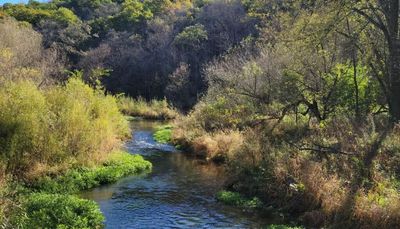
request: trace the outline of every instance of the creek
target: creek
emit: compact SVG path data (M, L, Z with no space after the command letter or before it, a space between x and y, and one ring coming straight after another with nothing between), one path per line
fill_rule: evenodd
M156 143L153 138L153 132L160 122L140 121L133 121L131 125L133 130L132 139L125 144L126 150L133 154L141 154L153 164L153 169L149 173L127 177L114 184L104 186L87 191L81 194L82 197L96 201L106 218L105 224L106 228L260 228L268 223L264 217L246 212L234 207L224 205L216 201L215 194L222 189L225 177L223 168L191 157L184 153L177 150L172 145Z

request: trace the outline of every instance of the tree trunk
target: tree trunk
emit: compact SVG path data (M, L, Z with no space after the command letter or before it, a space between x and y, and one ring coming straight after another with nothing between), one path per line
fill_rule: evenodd
M397 122L400 121L400 42L397 38L392 40L392 44L390 47L389 66L390 88L389 108L390 114L393 120L393 121Z
M388 62L389 78L389 94L390 98L388 99L389 103L389 111L393 121L397 122L400 121L400 51L399 28L399 0L390 0L390 2L386 2L387 5L383 6L386 17L387 26L388 34L389 58Z

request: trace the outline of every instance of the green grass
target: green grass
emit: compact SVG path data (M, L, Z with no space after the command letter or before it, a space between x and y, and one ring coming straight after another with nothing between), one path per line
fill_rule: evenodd
M256 197L249 199L251 198L246 198L236 192L226 191L221 191L217 193L217 200L225 204L243 208L250 209L254 209L262 207L262 203L261 200Z
M297 227L296 225L296 227L284 225L279 225L274 224L267 226L266 229L303 229L303 227Z
M40 179L33 186L33 190L42 191L49 193L74 193L101 185L115 182L121 178L128 175L150 170L152 167L151 163L143 159L143 157L139 155L132 155L126 152L116 152L111 155L109 160L102 165L94 168L78 168L69 171L63 175L54 178L47 176Z
M14 190L7 193L16 193L15 197L7 197L13 204L13 211L9 217L9 227L16 228L103 228L104 217L100 211L99 207L94 201L82 199L75 195L80 191L115 182L125 176L151 170L152 166L150 162L144 160L142 156L138 155L133 155L126 152L118 151L112 153L107 161L101 165L93 168L79 168L68 170L65 174L54 177L48 176L42 177L34 183L26 186L16 185Z
M103 226L104 217L101 212L98 206L94 201L82 199L78 197L70 195L39 193L33 193L24 198L22 206L24 212L23 216L18 219L18 223L23 228L102 228Z
M157 128L157 129L153 135L154 138L157 142L162 143L167 143L171 142L172 130L172 126L170 125L165 125Z

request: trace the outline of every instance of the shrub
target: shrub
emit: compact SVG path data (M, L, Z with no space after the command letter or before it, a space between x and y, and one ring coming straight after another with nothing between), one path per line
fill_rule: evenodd
M35 193L28 196L24 201L23 207L26 212L26 218L23 219L25 228L101 228L103 225L104 218L98 206L94 201L81 199L75 196L54 194Z
M354 210L354 216L360 223L362 228L393 228L397 227L400 223L400 196L397 189L393 185L386 181L387 182L379 183L379 182L371 189L367 191L365 190L360 190L356 195L355 205Z
M46 149L52 148L51 139L45 136L51 135L51 131L49 127L46 123L50 118L45 96L37 89L35 85L29 82L22 82L18 83L8 83L0 87L0 150L3 168L8 172L13 173L25 169L31 165L32 161L43 160L46 153L50 153Z
M76 165L92 165L103 161L109 152L120 146L120 140L129 135L129 129L128 122L119 111L114 96L104 95L103 91L94 89L83 83L81 79L74 77L69 80L65 86L52 87L43 90L38 88L32 81L26 81L8 82L0 86L0 135L0 150L2 165L2 170L14 175L30 179L37 177L50 170L64 170Z
M207 134L196 138L191 142L192 148L195 153L209 159L216 161L224 161L233 157L241 147L243 143L243 136L241 132L237 131L222 131L215 133L211 134Z

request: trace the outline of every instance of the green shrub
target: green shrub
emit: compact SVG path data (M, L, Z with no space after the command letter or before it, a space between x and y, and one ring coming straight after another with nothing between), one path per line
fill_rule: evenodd
M13 173L15 171L22 170L31 164L31 160L42 160L48 149L52 148L51 137L44 137L51 132L49 126L45 124L50 117L45 96L36 87L33 83L27 82L21 82L19 83L8 83L0 87L0 154L2 163L6 168L7 172Z
M99 228L103 227L104 218L98 206L94 201L81 199L75 196L54 194L35 193L28 196L23 202L23 207L26 212L26 218L20 220L24 221L24 228Z
M3 172L25 178L42 176L38 173L46 172L53 167L60 166L60 170L64 170L76 164L81 165L99 163L111 151L120 145L121 139L129 135L129 129L128 122L119 111L116 100L113 96L105 95L103 91L91 88L78 78L73 77L63 86L51 87L41 90L31 81L6 82L0 85L0 158Z
M172 126L170 125L165 125L157 128L157 129L153 135L154 138L157 142L162 143L167 143L171 142L172 130Z
M249 199L244 197L240 194L236 192L226 191L221 191L217 193L217 199L225 204L244 208L248 209L252 209L259 208L263 205L260 199L256 197Z

